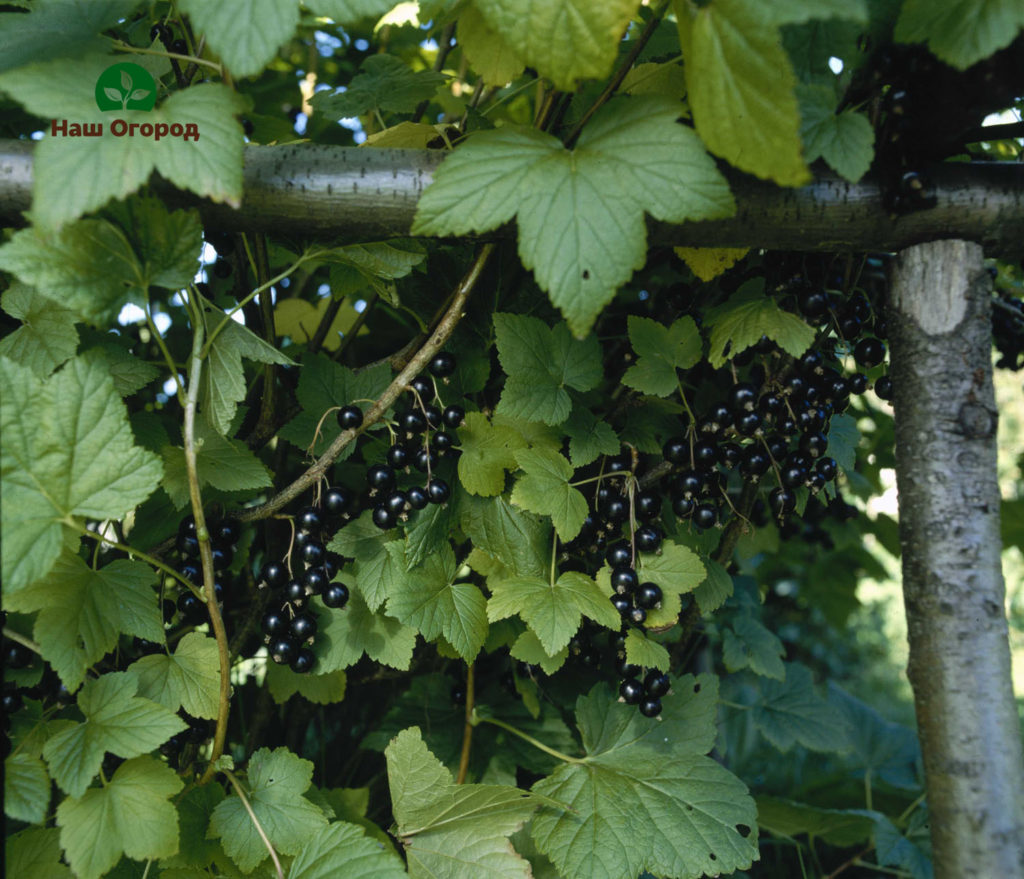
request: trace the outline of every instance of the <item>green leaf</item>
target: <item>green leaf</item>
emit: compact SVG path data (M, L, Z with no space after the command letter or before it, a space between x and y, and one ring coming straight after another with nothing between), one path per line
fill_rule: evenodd
M470 583L454 583L456 568L455 556L450 544L446 542L409 573L405 587L390 597L387 606L388 612L403 623L416 629L430 642L442 635L467 662L472 662L486 638L487 631L486 600L478 587Z
M385 552L386 543L381 540L382 533L372 521L372 511L364 510L360 516L339 529L327 545L327 549L345 557L354 559L358 562L366 562Z
M393 8L394 4L393 0L312 0L304 4L321 15L329 17L339 24L344 25L355 24L366 18L378 18Z
M331 279L332 295L335 300L368 286L380 294L393 306L397 307L399 303L392 280L406 276L426 258L426 251L420 243L412 239L397 239L390 241L348 245L317 252L317 260L332 264ZM344 276L348 282L338 283ZM375 55L369 58L383 57Z
M119 559L98 570L91 569L81 557L66 551L57 561L48 576L20 591L5 597L5 607L24 612L39 611L33 631L43 656L52 666L69 690L75 691L85 678L86 670L117 646L118 634L125 633L162 643L165 635L155 590L157 579L153 570L144 563Z
M337 822L321 829L309 840L293 861L287 875L287 879L333 879L342 875L347 879L401 879L407 875L404 865L393 849L367 837L363 828L344 822Z
M816 332L797 315L781 310L773 299L764 294L761 280L744 285L723 305L712 310L706 317L706 323L711 325L710 346L708 360L715 369L720 368L727 362L758 342L765 335L794 358L802 355L812 343Z
M563 456L547 449L536 448L516 452L516 459L524 473L516 483L511 496L511 503L538 514L550 516L560 539L564 542L572 540L579 532L588 513L588 507L583 494L569 483L574 473L573 468Z
M620 285L645 263L647 251L644 212L668 223L731 216L736 209L727 184L693 131L677 124L678 102L666 98L642 97L615 99L598 110L571 151L553 136L531 129L508 126L476 134L445 159L418 203L413 234L461 236L493 229L518 216L520 258L566 318L573 333L582 338ZM519 23L502 33L524 32Z
M577 404L573 408L571 415L564 425L564 430L570 439L569 448L570 459L574 467L579 468L591 463L602 455L615 455L621 450L621 444L619 438L607 421L601 420L586 406Z
M0 355L27 367L40 378L46 378L55 368L75 354L79 339L73 314L68 309L29 286L16 282L3 292L0 304L5 312L23 322L22 326L0 340Z
M628 321L628 329L631 344L639 360L627 370L622 379L622 383L643 393L664 397L676 393L680 387L677 369L689 369L701 360L703 341L692 317L686 316L679 318L669 328L649 318L630 315Z
M160 653L142 657L129 667L136 673L139 683L138 694L174 711L183 708L193 717L214 719L218 715L220 672L218 648L213 638L197 632L190 632L179 641L172 655Z
M117 341L88 348L89 353L94 352L105 361L116 391L122 397L126 397L137 392L161 375L160 370L152 364L136 358L121 344Z
M581 341L573 340L564 322L550 328L536 317L497 313L493 317L499 359L507 377L497 409L498 414L508 418L542 422L552 425L562 423L568 416L573 405L567 387L585 391L595 388L603 376L599 342L593 336Z
M325 705L340 702L344 699L347 680L345 672L341 670L324 672L319 666L316 674L297 674L287 667L271 662L266 667L266 684L276 704L283 704L297 693L309 701L321 705Z
M723 660L727 671L734 672L748 667L756 674L781 681L785 680L785 667L781 658L785 651L782 641L759 622L748 615L742 615L735 618L732 623L732 629L725 629L723 639Z
M301 450L305 450L312 443L319 423L320 434L315 449L321 453L341 432L334 416L321 420L328 408L354 404L368 410L371 401L378 398L392 380L391 371L386 362L364 370L356 374L320 353L303 358L296 395L303 412L287 424L278 434ZM354 443L348 448L354 451Z
M491 496L500 494L504 489L506 471L516 469L515 451L526 446L518 432L508 427L495 426L483 413L467 413L463 427L459 428L458 437L461 450L458 465L459 478L466 491L473 495Z
M243 131L235 115L245 112L243 99L223 84L203 83L175 92L152 112L130 110L118 117L128 122L194 127L200 138L186 141L181 138L116 137L108 131L112 118L97 108L94 91L97 79L111 63L110 55L89 55L71 66L62 60L38 62L0 75L0 87L32 113L41 117L104 125L101 137L46 137L33 149L34 185L32 215L36 225L52 230L104 205L112 199L123 199L144 185L154 170L180 189L237 207L241 200Z
M213 4L197 0L181 0L181 11L188 14L196 31L206 36L211 49L219 55L224 63L236 77L245 77L257 74L273 59L279 48L292 37L299 20L298 4L292 0L226 0Z
M321 673L335 671L354 665L365 654L373 661L401 670L407 670L410 666L417 635L416 630L385 614L372 612L358 590L351 593L348 605L342 610L321 609L319 601L315 602L320 628L317 643L318 669ZM395 573L405 580L405 565L395 567ZM401 548L401 542L391 543ZM321 639L326 646L320 646Z
M539 4L524 0L475 0L475 4L490 29L498 34L526 64L536 68L541 76L551 79L558 88L572 92L581 79L602 79L608 75L617 56L619 44L638 5L636 0L611 0L598 4L588 3L584 0L553 0Z
M26 699L23 708L10 717L11 725L9 736L13 747L23 754L36 757L41 755L46 741L57 733L69 728L73 725L73 721L54 717L48 712L44 712L43 703L30 699Z
M870 839L874 824L871 814L860 810L824 809L801 803L772 797L757 797L758 821L762 829L779 836L790 837L805 833L836 846L847 848Z
M226 434L234 418L238 403L245 398L246 383L242 365L242 357L259 362L283 365L294 365L293 361L245 327L231 319L219 309L206 305L206 323L211 333L220 327L224 327L215 337L209 351L201 386L201 405L210 423L220 435Z
M706 577L694 590L693 594L701 613L710 613L720 608L733 593L734 586L731 576L721 564L709 558L702 558L706 571Z
M197 472L200 488L208 485L225 492L246 491L267 487L272 484L269 471L243 441L226 438L208 425L203 418L196 423L197 457ZM189 502L188 476L183 447L167 445L162 451L164 470L163 486L175 507L182 510Z
M212 862L220 847L217 841L207 840L207 832L213 810L226 796L219 784L208 784L201 786L197 786L186 792L178 801L177 806L180 824L180 846L179 853L170 863L192 865L203 868Z
M384 543L378 542L379 551L370 557L360 560L356 560L350 571L355 581L355 585L370 611L376 613L391 595L402 587L408 567L406 563L405 544L402 540L393 540ZM397 630L392 630L392 634L397 635Z
M532 787L535 792L567 804L565 809L543 808L532 821L532 835L540 851L550 858L562 876L607 879L638 875L645 870L657 875L678 876L714 875L747 868L758 855L754 804L742 782L719 764L704 755L714 744L718 681L711 675L685 676L673 681L673 696L666 700L661 721L642 718L632 707L614 701L604 684L577 701L576 715L587 756L581 762L562 765Z
M182 789L183 782L172 769L153 757L140 756L121 765L107 784L100 788L89 790L78 798L68 797L57 809L57 824L61 828L60 839L69 863L79 879L97 879L118 863L123 854L138 860L156 859L176 854L179 843L178 812L168 799Z
M674 595L678 596L693 591L704 579L706 575L704 564L696 553L688 547L667 540L662 543L660 552L654 555L646 554L639 554L638 576L642 582L652 581L661 588L665 598Z
M477 550L486 553L517 575L527 577L544 575L550 560L551 540L551 527L541 518L512 506L504 496L485 499L467 498L461 510L460 526Z
M760 698L750 711L756 725L775 747L784 752L799 744L811 750L826 752L841 752L848 749L848 729L841 714L815 691L810 670L798 663L787 663L785 667L785 678L783 683L764 678L759 679Z
M468 875L525 879L531 875L529 864L515 853L507 838L522 826L537 806L536 799L512 786L472 784L455 785L448 769L427 749L418 727L411 727L395 737L385 751L397 836L405 848L410 877L430 877L438 879L459 879Z
M492 622L518 614L537 636L548 655L553 655L566 646L579 627L583 615L607 628L616 630L621 622L618 613L591 577L579 572L570 571L560 575L553 584L539 577L517 577L489 583L492 595L487 604L488 619Z
M940 59L960 70L964 70L1010 44L1024 25L1024 8L1014 0L905 0L894 33L896 41L907 43L927 42L929 49Z
M839 466L846 472L850 472L855 469L856 461L856 450L860 442L861 437L856 418L847 414L832 416L829 423L828 444L826 454L834 458Z
M193 280L200 266L199 259L203 247L202 222L197 209L170 211L160 199L152 196L130 198L110 205L104 212L106 217L116 222L133 248L139 265L138 272L145 287L153 285L175 290L185 287Z
M288 855L297 855L303 847L328 822L321 810L302 796L309 788L312 780L313 764L296 756L285 748L260 748L251 757L248 767L248 793L251 809L277 852ZM250 873L268 857L267 850L239 797L233 794L218 804L212 814L208 836L220 838L225 852L243 873Z
M86 720L60 731L48 739L42 750L52 777L71 797L81 797L99 769L106 751L128 759L147 753L187 726L176 714L149 700L135 696L138 681L131 672L116 672L86 681L78 694L77 703Z
M432 505L418 514L407 528L405 560L407 570L412 570L437 551L437 547L448 540L456 520L455 512L461 504L461 486L454 485L452 501L441 505Z
M801 138L804 144L804 159L809 164L820 156L843 178L854 183L858 182L868 170L874 158L874 131L867 117L853 110L847 110L837 114L835 110L836 102L834 91L830 86L801 85L797 87L801 117Z
M48 812L51 795L50 779L45 766L39 758L20 752L8 756L4 762L4 812L9 818L33 824L44 824Z
M502 34L490 26L475 4L471 3L463 9L458 19L458 42L473 69L477 71L487 85L504 86L521 74L524 68L524 63Z
M22 879L71 879L72 875L68 867L61 863L61 848L59 830L55 828L29 828L6 838L5 851L5 875Z
M1 576L8 596L49 572L64 543L63 519L73 516L118 520L148 497L160 480L161 470L157 456L136 447L124 406L102 362L93 356L74 358L48 380L41 381L27 368L0 357L0 433L5 437L0 456L4 503L2 510L4 540Z
M626 662L645 668L656 668L667 673L670 666L670 657L666 648L635 629L630 629L626 637Z
M532 665L538 665L548 675L553 674L564 664L568 657L568 647L563 647L552 655L547 652L534 631L526 630L520 634L510 649L510 653L513 658Z
M84 4L76 0L41 0L32 3L29 14L9 12L0 14L0 73L37 60L41 57L54 58L67 58L105 49L107 45L101 34L134 11L138 5L137 0L96 0Z
M430 70L413 71L401 58L385 54L371 54L363 61L359 71L343 92L322 92L314 96L311 102L316 111L332 121L342 118L362 116L374 110L402 113L412 112L421 101L429 100L448 77L441 73Z
M931 859L924 849L909 838L910 834L905 835L886 816L875 814L874 839L878 863L884 866L896 866L906 871L914 879L933 879L934 871ZM919 835L919 842L929 846L927 827Z

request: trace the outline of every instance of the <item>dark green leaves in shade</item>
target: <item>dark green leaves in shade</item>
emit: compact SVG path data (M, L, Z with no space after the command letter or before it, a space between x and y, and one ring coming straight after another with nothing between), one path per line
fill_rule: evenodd
M552 329L539 319L527 316L498 313L493 317L499 359L507 377L497 411L504 416L555 425L565 421L573 407L568 388L586 392L597 386L603 376L600 346L593 336L580 341L573 339L566 324L560 322Z
M793 357L800 357L814 341L815 330L796 315L781 309L774 300L763 292L763 281L757 280L743 285L725 304L710 311L705 321L711 326L709 360L713 367L719 368L766 336Z
M427 748L417 726L403 731L391 741L385 752L397 834L405 849L410 876L434 879L460 879L468 875L523 879L531 876L530 866L511 847L507 838L522 826L536 808L537 800L518 788L505 785L455 784L449 771Z
M260 748L251 757L248 766L246 783L250 805L268 838L278 852L287 855L298 855L305 845L319 830L327 825L327 819L319 808L303 796L311 785L313 764L296 756L285 748L270 749ZM243 873L251 873L268 855L267 850L238 795L230 795L216 806L211 817L209 835L221 839L224 850Z
M677 124L678 102L665 98L639 97L613 100L596 113L571 151L550 134L510 125L473 136L445 160L419 202L413 234L462 235L490 230L518 217L520 258L567 320L574 335L584 337L620 285L645 263L646 255L645 212L668 223L730 216L736 209L727 184L693 131Z
M313 835L294 859L288 873L288 879L374 879L402 879L408 875L401 860L389 845L386 849L381 843L368 837L362 827L344 821L340 821L321 828Z
M818 85L802 85L797 87L801 118L801 137L804 143L804 159L809 163L820 157L846 180L856 183L867 172L874 157L874 131L867 116L849 109L837 114L835 110L837 101L834 89Z
M399 58L385 54L372 54L363 61L359 71L344 91L331 93L322 92L314 97L311 102L315 110L332 120L363 115L373 111L406 113L414 110L421 101L428 100L447 79L446 75L430 70L414 72Z
M567 879L584 879L634 876L646 871L656 875L696 877L746 869L757 857L756 808L741 780L706 755L715 742L715 718L718 694L717 679L710 675L686 676L673 680L673 692L666 700L661 720L644 719L634 708L616 702L603 684L577 701L576 716L586 754L582 761L564 764L532 787L534 791L566 804L564 811L544 805L533 820L531 832L537 846Z
M0 304L6 313L22 321L22 326L0 340L0 355L29 368L40 378L45 378L57 367L75 354L79 339L74 316L67 308L50 298L44 296L30 286L16 282L3 292Z
M26 367L0 357L0 431L4 438L0 460L2 474L4 540L2 570L5 593L14 593L50 571L66 538L61 521L71 516L118 520L148 497L160 480L162 469L157 456L136 446L124 407L102 359L87 355L69 360L62 369L43 382Z
M798 743L811 750L827 752L847 750L848 728L842 713L818 694L814 687L810 670L805 666L795 663L787 663L784 680L778 681L765 678L759 680L760 697L751 709L754 722L770 742L781 751L787 751Z
M622 380L624 384L642 393L665 397L674 393L680 388L676 369L689 369L701 360L703 341L692 317L684 316L667 327L652 319L631 315L628 320L629 338L638 359L626 372Z

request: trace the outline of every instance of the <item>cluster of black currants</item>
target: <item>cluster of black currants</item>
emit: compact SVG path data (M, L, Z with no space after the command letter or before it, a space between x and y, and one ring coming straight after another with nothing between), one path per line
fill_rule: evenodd
M393 440L388 449L384 461L371 465L367 471L368 504L372 507L372 521L384 531L407 519L410 512L424 509L429 504L444 504L451 498L451 488L445 480L435 475L434 471L442 457L457 454L455 430L464 422L465 410L459 405L450 405L442 409L435 379L445 380L453 373L457 365L454 356L446 352L439 352L429 363L428 368L433 380L421 375L412 381L405 404L394 413ZM363 415L358 406L348 405L338 412L338 424L343 429L356 429L362 425ZM410 473L414 470L424 475L425 483L404 488L398 487L399 472Z
M241 535L241 526L236 518L228 517L221 519L210 519L206 524L210 535L213 566L216 575L214 590L217 602L223 603L230 584L226 570L233 563L235 547ZM194 517L190 514L183 519L179 526L176 544L181 560L177 570L187 580L197 586L202 586L204 581L200 557L200 550ZM206 604L191 590L182 590L177 601L177 609L186 625L199 625L207 620Z
M311 648L318 628L316 618L307 608L311 596L318 595L328 608L342 609L349 601L349 590L344 584L332 582L341 565L340 558L326 549L326 542L329 526L349 513L354 501L351 492L344 487L332 486L323 492L318 505L305 507L295 516L296 530L292 543L291 562L287 559L266 562L261 569L259 581L272 591L268 609L261 619L261 629L270 657L278 664L287 665L296 673L308 673L315 667L316 658ZM303 565L302 573L295 575L294 558L296 554Z
M993 342L1000 356L996 364L1000 368L1017 371L1024 367L1024 301L1005 291L999 291L993 300L992 317Z

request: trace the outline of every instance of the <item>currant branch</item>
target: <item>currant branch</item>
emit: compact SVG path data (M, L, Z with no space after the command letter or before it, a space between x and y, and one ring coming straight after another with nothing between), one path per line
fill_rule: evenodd
M240 521L255 521L269 517L314 485L322 478L344 449L369 427L376 423L445 344L462 316L464 307L495 247L494 243L482 246L473 263L456 288L450 305L427 340L373 405L365 412L361 426L344 430L313 465L271 499L259 506L240 512L237 517Z

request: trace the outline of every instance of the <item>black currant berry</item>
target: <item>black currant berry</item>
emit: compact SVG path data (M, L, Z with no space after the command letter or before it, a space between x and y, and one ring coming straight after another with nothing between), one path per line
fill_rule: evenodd
M410 453L407 447L401 443L395 443L389 449L386 455L386 460L388 465L396 470L403 469L410 463Z
M622 678L626 678L639 677L642 671L641 667L635 664L628 662L625 656L621 656L616 663L616 672Z
M807 317L814 318L823 316L828 310L828 299L827 295L824 291L810 290L801 295L798 303L800 311Z
M233 517L229 517L222 520L211 529L211 533L214 541L226 546L234 546L238 541L241 535L241 523Z
M600 512L603 517L611 524L620 524L626 521L629 517L629 505L627 500L620 496L612 496L602 506Z
M646 582L640 585L636 598L636 602L638 606L647 610L657 609L660 605L663 597L662 589L656 584L652 582Z
M866 375L862 373L855 373L847 379L849 393L857 395L863 394L868 389L868 379Z
M662 497L655 491L648 490L638 493L635 497L635 517L641 521L649 521L655 518L660 511L662 503Z
M409 433L414 435L423 433L427 427L427 421L423 413L414 409L408 409L396 414L396 422L401 429Z
M407 510L408 500L406 493L400 490L395 490L386 497L383 504L394 517L397 517Z
M683 519L691 516L694 510L696 503L694 499L680 495L676 495L672 501L672 506L673 512L678 518Z
M644 679L644 687L646 694L652 697L659 698L667 693L671 687L671 681L668 675L656 669L651 669Z
M388 491L395 487L396 481L396 475L394 469L386 465L377 464L370 467L367 472L366 480L371 489L375 489L379 491Z
M624 540L620 540L609 546L605 556L608 564L614 567L623 566L629 566L632 560L632 551L629 542Z
M323 509L329 514L333 516L339 516L343 514L347 511L352 500L352 495L348 490L342 487L332 486L324 494L322 498Z
M427 506L430 500L426 490L422 487L418 486L412 486L406 492L406 496L410 507L416 510L422 510Z
M863 368L871 368L878 365L884 360L885 354L885 345L881 340L871 337L865 337L858 342L854 349L854 356L858 365Z
M288 637L279 636L272 639L268 647L268 651L273 661L278 664L289 664L298 651L297 645Z
M199 555L199 539L193 534L184 533L179 533L176 540L176 546L178 550L184 556L190 558L197 558Z
M632 606L631 600L627 596L616 594L611 597L611 603L620 614L624 616L629 612Z
M330 580L330 576L324 568L320 567L311 567L304 572L302 581L306 592L310 594L320 594L327 586Z
M661 545L663 537L661 530L653 525L647 524L637 529L634 536L635 542L637 549L646 552L654 552L658 550Z
M795 509L796 503L796 497L793 491L783 488L776 488L770 492L768 502L769 507L776 518L781 518Z
M456 405L449 405L443 412L443 420L445 425L450 428L455 429L461 426L464 422L466 414L465 410L462 406Z
M349 590L344 584L338 583L331 583L324 591L322 597L323 602L327 607L336 609L344 607L347 603L349 598Z
M814 432L810 433L805 433L800 440L800 448L806 452L813 458L818 458L825 454L828 446L828 441L826 436L820 432Z
M881 399L885 401L891 401L893 396L893 383L889 375L883 375L875 383L874 390L876 395Z
M634 705L639 703L643 697L643 687L639 680L635 678L628 678L620 683L619 693L625 704Z
M728 397L728 404L729 408L734 414L739 415L745 412L753 412L757 403L757 391L750 383L738 383L731 388Z
M747 412L737 418L735 427L737 432L742 436L751 437L761 428L763 423L761 414L754 412Z
M808 475L808 471L806 467L798 466L789 466L782 469L780 473L780 478L783 485L788 488L794 488L803 484Z
M323 518L318 510L312 507L305 507L296 515L296 522L300 528L309 531L314 531L323 527Z
M214 545L211 551L212 561L214 570L223 570L227 568L231 565L233 558L233 548L230 546L220 546Z
M203 601L191 592L184 592L178 597L177 606L184 619L188 622L198 623L203 620L206 612L206 607Z
M834 458L828 457L822 457L817 460L815 467L816 471L827 481L831 481L836 478L838 471L838 465Z
M339 427L344 430L356 429L362 426L363 422L363 413L360 407L353 405L343 406L338 412L337 419Z
M5 690L2 695L2 709L5 717L19 710L23 707L23 700L21 694L15 690Z
M432 446L439 454L443 454L451 449L455 443L455 438L451 433L444 431L437 431L432 438Z
M301 553L303 561L307 564L313 566L317 566L322 565L326 555L326 550L323 544L316 542L308 542L302 548Z
M419 472L426 472L431 470L437 466L438 460L437 452L432 447L431 449L421 448L415 454L413 458L413 465Z
M610 578L612 587L618 594L623 594L634 591L639 585L639 580L635 570L627 565L619 565L612 569Z
M636 625L641 625L646 621L647 613L645 609L636 606L630 608L628 612L628 617L630 621Z
M295 615L290 622L288 631L296 641L302 642L314 637L317 631L317 623L315 617L307 613Z
M718 510L714 505L706 503L702 503L697 505L693 513L693 521L699 528L706 529L713 527L718 522Z
M430 362L428 368L431 374L437 378L444 378L449 376L455 371L456 365L456 360L454 356L447 352L438 352Z
M708 440L703 440L696 443L693 448L693 456L694 466L704 468L713 467L717 461L717 444Z
M434 395L434 388L432 382L424 376L418 376L412 381L410 386L417 395L423 400L432 399Z
M372 514L372 520L375 525L382 530L386 530L395 526L397 517L384 504L380 504L374 507Z
M442 426L443 420L442 412L439 407L433 404L429 404L424 406L422 411L428 425L431 429L436 430Z
M662 710L662 704L660 699L656 698L646 698L639 702L639 710L642 715L649 718L654 718L660 715Z
M663 455L666 460L675 464L679 464L688 463L690 456L690 446L688 440L684 437L680 436L669 439L665 444L663 448Z
M448 501L451 495L451 490L447 482L438 478L436 478L427 483L426 489L429 501L434 504L442 504Z
M295 653L288 663L292 671L298 674L305 674L310 672L316 663L316 658L314 653L307 647L301 647L295 651Z

